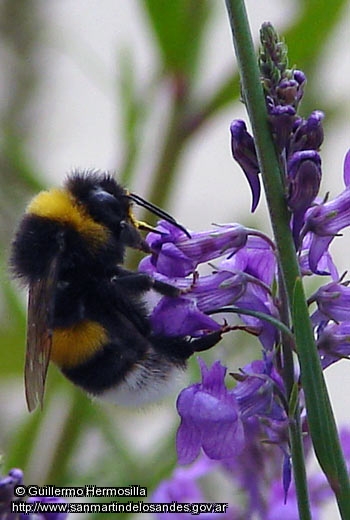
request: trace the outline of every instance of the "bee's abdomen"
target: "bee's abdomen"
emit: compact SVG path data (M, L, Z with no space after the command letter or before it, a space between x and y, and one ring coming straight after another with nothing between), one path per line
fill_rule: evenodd
M73 382L91 394L98 395L105 391L118 385L127 375L131 371L133 366L140 360L136 350L131 347L127 349L121 345L119 345L117 340L103 345L88 359L75 366L67 367L62 367L62 372Z
M102 350L104 345L108 342L108 335L104 327L98 322L88 320L84 320L67 327L55 328L53 332L52 341L51 360L61 368L69 368L79 366L92 358Z

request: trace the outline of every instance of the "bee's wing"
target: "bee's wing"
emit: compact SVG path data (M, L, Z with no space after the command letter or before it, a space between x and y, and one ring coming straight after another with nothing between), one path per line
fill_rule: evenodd
M28 296L27 339L25 366L25 392L28 409L31 413L39 404L42 408L45 387L45 383L50 357L52 341L52 322L54 310L54 299L57 282L61 256L62 248L61 246L59 251L54 257L51 262L46 276L31 285Z

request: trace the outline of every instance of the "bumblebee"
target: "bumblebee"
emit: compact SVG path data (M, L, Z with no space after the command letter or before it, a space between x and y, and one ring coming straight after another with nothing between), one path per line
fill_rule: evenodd
M68 177L63 187L41 192L32 199L14 237L10 262L13 272L28 288L27 341L25 367L25 392L29 412L43 404L45 383L49 362L55 363L66 377L91 395L122 404L142 404L153 399L169 381L175 369L185 367L186 361L194 352L210 348L219 341L221 335L218 331L199 338L157 336L152 333L146 301L147 293L152 290L174 298L179 294L179 290L144 273L127 270L123 265L126 248L131 247L149 253L148 245L140 234L140 229L152 229L147 224L137 221L132 212L133 202L144 207L188 233L185 229L167 213L124 188L108 173L78 171Z

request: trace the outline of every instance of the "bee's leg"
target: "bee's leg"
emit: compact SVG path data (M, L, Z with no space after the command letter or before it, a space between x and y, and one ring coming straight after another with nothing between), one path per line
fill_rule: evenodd
M130 271L122 270L111 277L111 283L123 289L138 292L144 292L153 289L163 295L173 297L179 296L181 293L179 289L167 283L155 279L146 273L139 272L135 273Z
M189 343L189 345L192 349L192 353L204 351L209 349L213 347L221 340L223 331L219 330L214 332L207 334L201 337L192 339Z
M152 288L162 295L172 297L177 297L181 295L181 290L174 286L165 282L160 281L155 279L153 279L153 286Z

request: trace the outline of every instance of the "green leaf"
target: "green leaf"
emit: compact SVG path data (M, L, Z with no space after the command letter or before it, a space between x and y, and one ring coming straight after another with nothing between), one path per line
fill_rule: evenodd
M178 0L174 1L144 0L144 6L154 33L158 41L165 69L173 72L177 74L181 73L192 76L197 66L200 53L202 40L211 5L208 0Z

